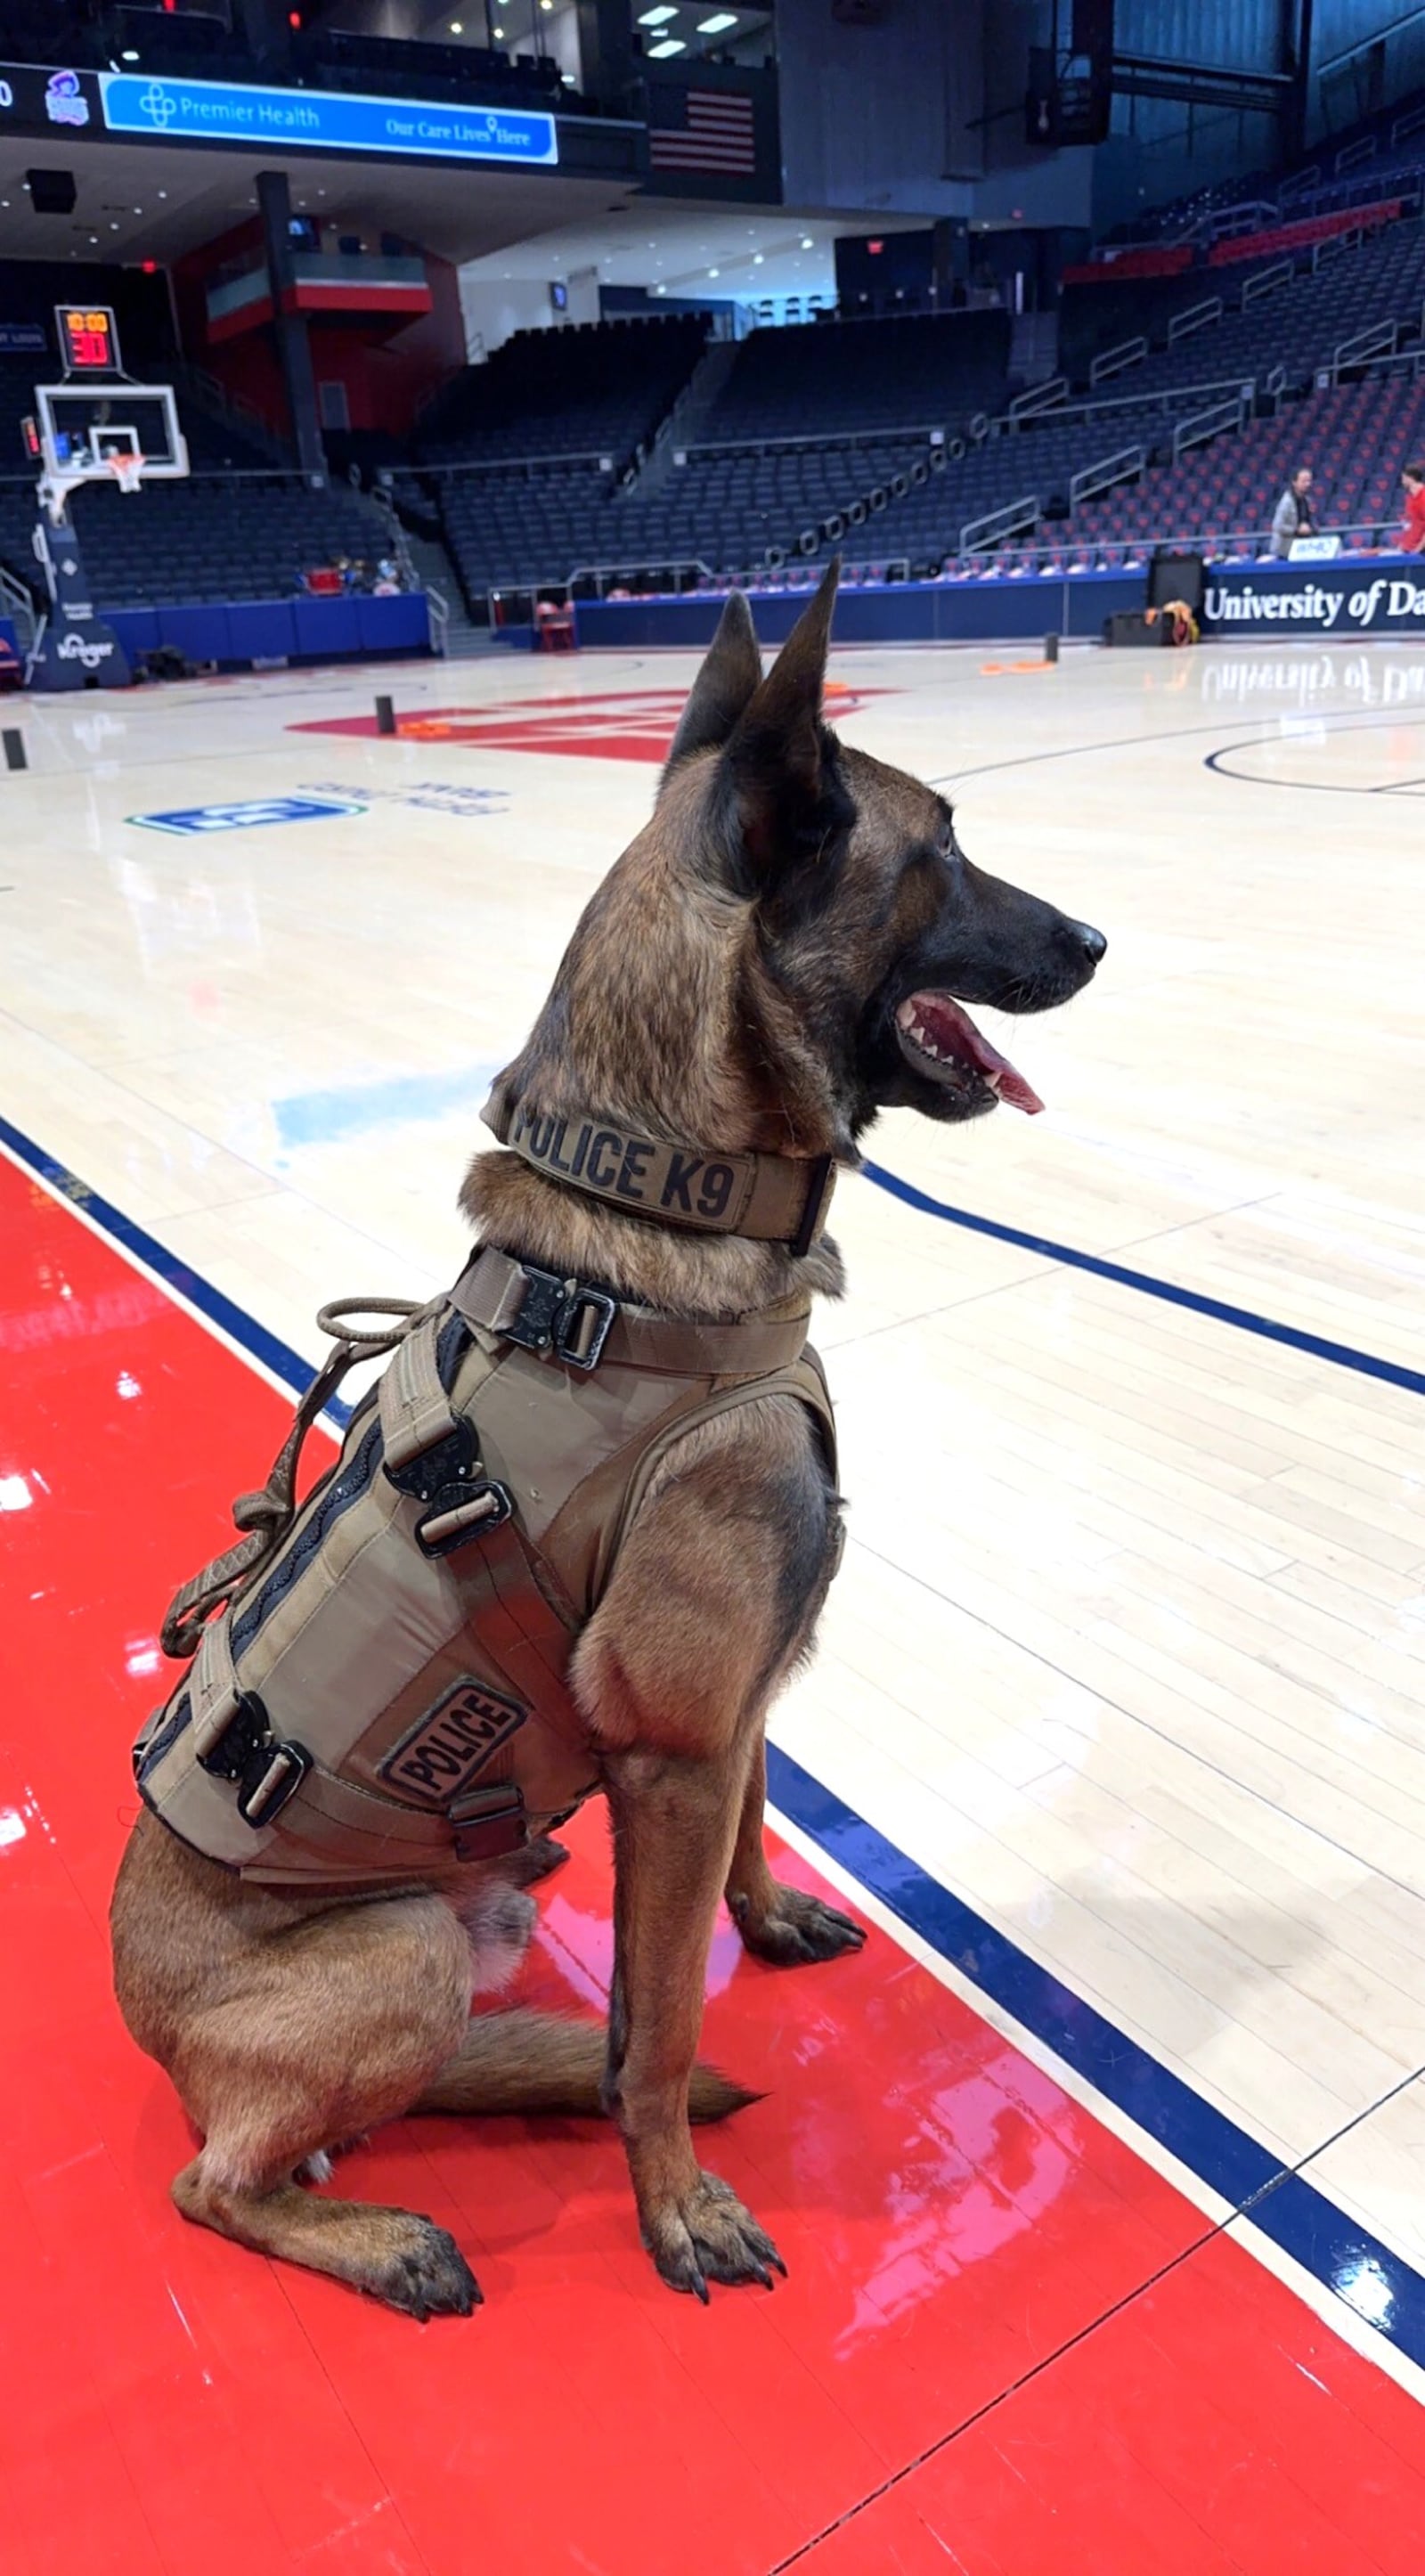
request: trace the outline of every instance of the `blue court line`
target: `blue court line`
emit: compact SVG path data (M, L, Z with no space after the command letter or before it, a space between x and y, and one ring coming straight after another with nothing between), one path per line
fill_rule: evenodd
M1255 1336L1419 1395L1425 1395L1425 1373L1348 1345L1331 1340L1121 1264L938 1201L869 1160L861 1166L864 1177L917 1211L1178 1307Z
M929 1874L770 1740L767 1761L770 1802L972 1984L1281 2248L1408 2359L1425 2368L1425 2278L1154 2057ZM298 1394L314 1374L302 1357L1 1116L0 1144ZM872 1170L908 1202L1047 1253L1056 1248L984 1220L967 1220Z
M1050 2050L1407 2357L1425 2367L1425 2277L1196 2091L913 1861L770 1740L766 1746L769 1801L971 1984Z

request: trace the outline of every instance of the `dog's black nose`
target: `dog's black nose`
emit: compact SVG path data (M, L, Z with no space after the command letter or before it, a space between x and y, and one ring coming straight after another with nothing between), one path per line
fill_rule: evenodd
M1107 943L1105 935L1094 927L1082 922L1075 922L1070 925L1072 937L1081 948L1091 965L1095 968L1106 953Z

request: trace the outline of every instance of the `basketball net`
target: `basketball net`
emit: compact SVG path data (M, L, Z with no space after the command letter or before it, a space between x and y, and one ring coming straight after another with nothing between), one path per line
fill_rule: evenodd
M138 492L141 487L145 458L137 452L116 450L108 455L104 461L122 493L130 494Z

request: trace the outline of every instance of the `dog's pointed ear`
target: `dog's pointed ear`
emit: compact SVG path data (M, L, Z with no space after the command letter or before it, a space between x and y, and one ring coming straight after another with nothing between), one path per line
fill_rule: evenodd
M744 594L734 590L729 596L710 647L684 709L665 765L664 780L685 759L706 749L723 749L762 679L761 657L749 605Z
M830 636L840 570L839 556L832 562L818 590L739 719L723 757L722 772L738 845L758 877L803 853L808 842L826 838L831 785L826 774L826 738L821 711ZM838 791L833 800L839 812L843 800Z

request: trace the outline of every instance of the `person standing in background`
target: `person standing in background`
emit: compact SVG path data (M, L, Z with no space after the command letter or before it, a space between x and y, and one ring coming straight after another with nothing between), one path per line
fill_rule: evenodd
M1400 550L1409 553L1425 553L1425 462L1406 466L1401 477L1406 494L1404 526L1399 539Z
M1317 534L1317 525L1309 496L1313 480L1310 468L1300 467L1294 473L1276 508L1271 530L1273 553L1284 560L1289 556L1292 544L1297 538Z

